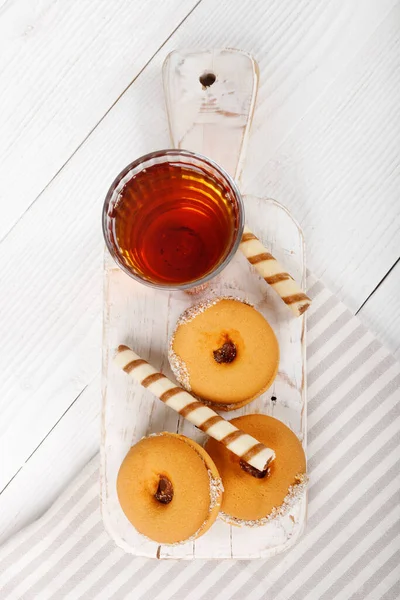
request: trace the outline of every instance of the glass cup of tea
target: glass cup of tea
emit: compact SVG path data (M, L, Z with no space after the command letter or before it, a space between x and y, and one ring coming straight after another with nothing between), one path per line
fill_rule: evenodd
M108 191L103 208L103 232L107 247L117 264L130 276L147 285L171 290L192 288L203 284L219 273L233 257L240 243L244 224L244 210L241 195L235 182L220 166L210 159L188 151L171 149L150 153L131 163L117 177Z

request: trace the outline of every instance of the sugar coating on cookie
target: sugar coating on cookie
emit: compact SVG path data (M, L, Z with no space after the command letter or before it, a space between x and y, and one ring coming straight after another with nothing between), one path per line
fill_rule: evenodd
M260 442L268 444L275 452L275 459L268 468L268 472L261 478L253 477L240 463L240 459L230 453L222 446L210 438L206 443L205 448L214 461L222 479L224 487L224 495L221 508L221 515L231 523L250 526L263 525L273 518L285 514L296 501L304 494L307 482L305 454L300 441L294 433L282 422L272 417L259 414L253 414L232 419L231 423L257 438Z
M144 438L130 449L120 468L117 479L117 493L121 507L126 516L139 533L161 544L173 544L185 542L203 535L217 518L221 502L223 486L215 465L204 449L192 440L180 435L165 432Z
M169 357L172 370L181 385L218 409L227 410L238 408L246 404L264 392L274 381L279 365L279 348L277 339L271 327L262 314L249 304L234 298L216 298L190 308L179 319L170 343Z

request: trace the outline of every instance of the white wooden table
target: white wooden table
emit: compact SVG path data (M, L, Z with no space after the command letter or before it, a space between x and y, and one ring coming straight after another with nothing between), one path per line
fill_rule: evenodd
M98 449L99 439L103 243L100 224L102 202L111 180L128 162L147 152L169 146L160 70L167 53L178 47L237 47L251 52L260 64L261 83L242 185L243 192L274 197L290 208L305 230L309 267L348 305L393 352L400 356L400 102L400 4L393 0L272 1L258 0L140 0L85 0L0 0L0 186L1 320L0 467L0 542L43 511Z

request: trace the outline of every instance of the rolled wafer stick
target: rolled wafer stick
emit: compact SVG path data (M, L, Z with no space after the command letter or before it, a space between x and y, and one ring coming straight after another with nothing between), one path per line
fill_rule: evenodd
M204 432L226 446L231 451L258 471L265 471L267 467L275 457L274 451L259 443L256 439L240 430L190 394L174 383L161 373L156 371L148 362L141 358L128 347L124 345L120 345L117 350L115 358L115 363L144 387L147 388L168 406L172 408Z
M303 292L299 286L291 276L267 250L260 241L251 231L246 225L244 229L241 242L239 247L248 260L265 280L278 294L295 315L299 316L307 310L311 303L311 299Z

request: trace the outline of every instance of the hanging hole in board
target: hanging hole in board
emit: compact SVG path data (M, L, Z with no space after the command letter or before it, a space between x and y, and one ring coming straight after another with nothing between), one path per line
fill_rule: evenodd
M205 89L211 86L216 80L216 76L214 73L210 72L206 72L200 76L199 80L203 88L204 89Z

